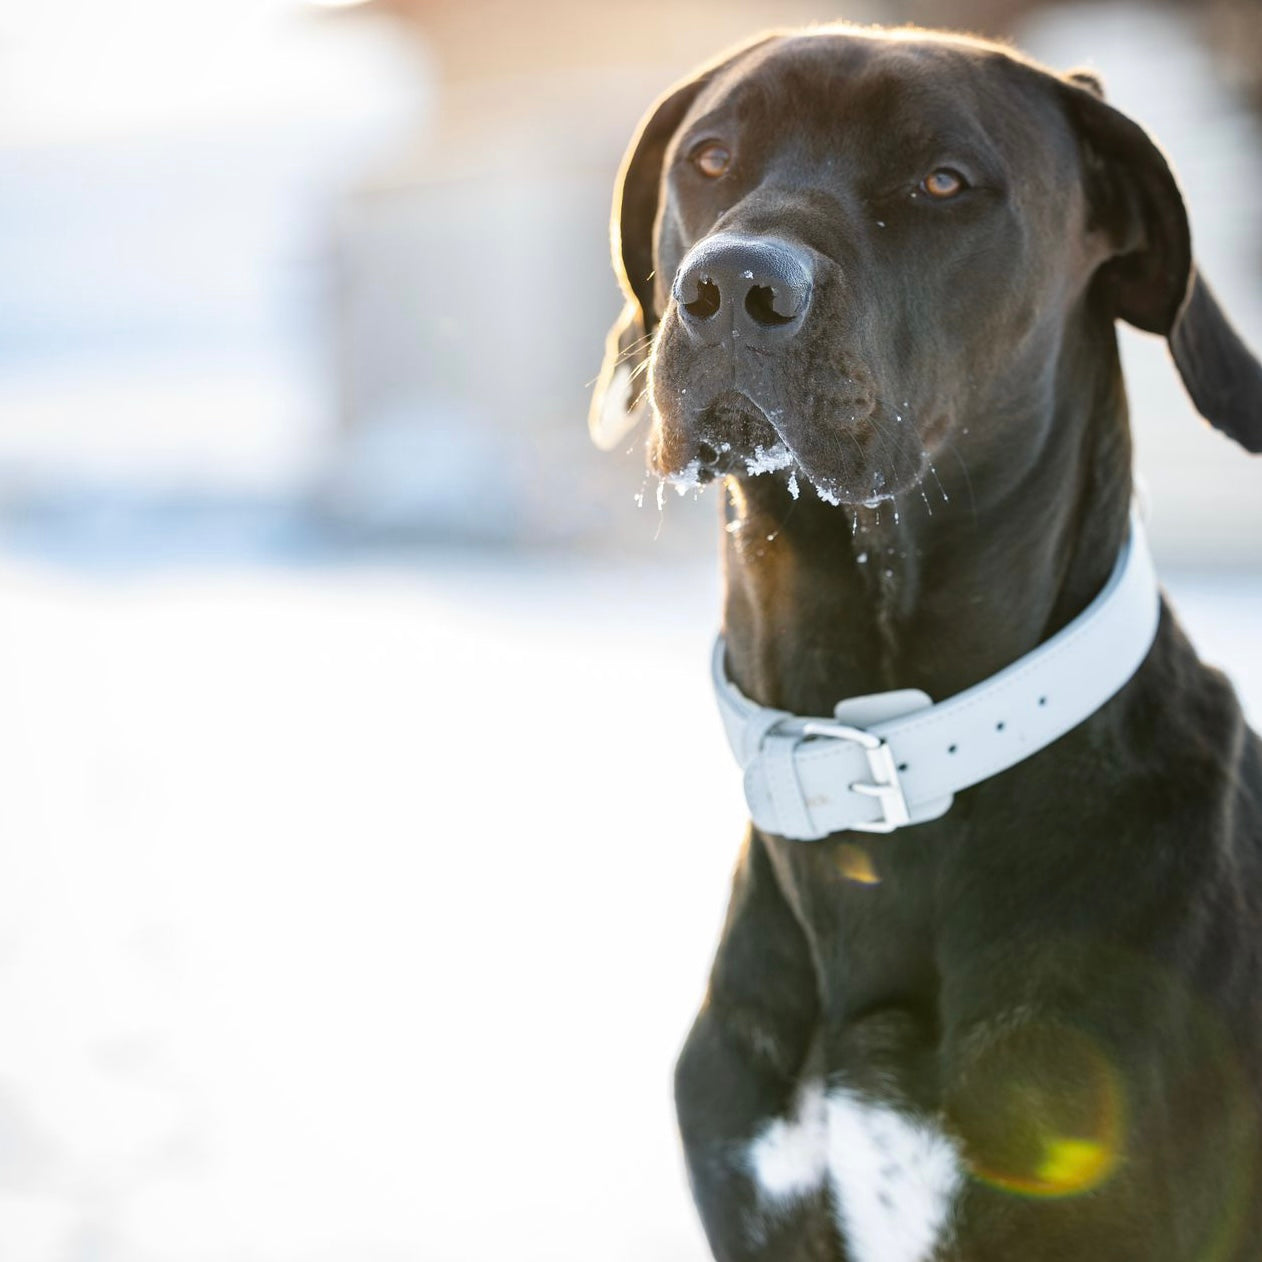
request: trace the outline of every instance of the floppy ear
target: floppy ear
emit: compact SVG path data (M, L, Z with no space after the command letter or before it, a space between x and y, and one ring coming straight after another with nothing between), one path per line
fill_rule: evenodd
M1094 77L1071 75L1064 87L1068 107L1083 144L1087 189L1095 224L1108 234L1115 252L1100 268L1093 284L1114 315L1141 329L1165 336L1184 385L1201 416L1253 453L1262 451L1262 366L1241 340L1196 269L1192 256L1189 227L1181 193L1164 157L1140 126L1102 101L1100 84Z
M606 338L605 355L589 410L589 429L593 440L603 451L614 448L648 412L642 376L657 318L653 305L653 233L657 212L665 151L690 105L709 79L708 73L675 87L658 99L644 116L623 159L615 185L611 229L613 263L626 303Z
M686 81L671 88L655 102L644 116L626 153L615 184L611 229L613 265L627 303L607 336L604 359L589 409L589 430L596 445L608 451L617 445L648 412L643 375L659 313L654 310L654 231L658 213L665 152L693 101L717 73L746 53L775 36L769 33L721 55Z
M1262 365L1244 344L1219 305L1205 281L1194 271L1188 296L1170 338L1171 351L1185 385L1200 414L1252 453L1262 453Z

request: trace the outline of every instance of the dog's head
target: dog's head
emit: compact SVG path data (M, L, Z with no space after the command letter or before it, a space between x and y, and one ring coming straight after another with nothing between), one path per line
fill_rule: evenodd
M828 502L871 503L897 494L921 479L938 449L948 440L978 450L1017 442L1036 459L1041 435L1012 431L1047 417L1064 361L1085 352L1066 337L1107 337L1114 317L1167 337L1183 380L1202 415L1254 452L1262 449L1262 369L1241 343L1194 269L1184 205L1167 164L1142 129L1105 103L1089 75L1056 76L996 46L919 32L879 33L827 27L763 38L722 58L664 96L648 113L623 163L613 215L614 255L627 303L610 339L592 410L592 434L602 446L619 442L642 413L651 413L650 460L658 474L685 484L728 472L801 474Z

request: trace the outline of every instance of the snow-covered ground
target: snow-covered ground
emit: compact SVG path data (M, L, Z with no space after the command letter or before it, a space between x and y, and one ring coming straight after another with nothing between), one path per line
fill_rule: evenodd
M0 574L0 755L7 786L0 801L0 1256L7 1262L144 1262L538 1258L701 1257L671 1134L670 1061L700 992L742 818L704 682L715 585L708 571L667 574L452 559L420 572L180 571L128 583L6 564Z
M739 789L706 688L706 657L718 599L711 565L624 565L442 555L411 568L223 566L105 574L0 559L0 763L6 770L0 816L0 1257L6 1262L461 1262L492 1259L701 1261L705 1255L680 1167L669 1100L670 1064L700 995L742 826ZM1207 657L1228 666L1262 719L1262 580L1175 578L1173 592Z

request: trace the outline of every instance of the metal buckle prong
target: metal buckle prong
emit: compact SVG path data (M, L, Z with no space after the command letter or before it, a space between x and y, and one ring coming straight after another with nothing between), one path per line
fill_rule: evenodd
M879 833L889 833L910 822L910 813L902 788L892 749L883 739L868 731L833 722L817 721L803 724L803 735L851 741L864 751L874 782L856 782L849 786L852 791L874 798L879 802L882 810L881 820L850 825L855 830Z

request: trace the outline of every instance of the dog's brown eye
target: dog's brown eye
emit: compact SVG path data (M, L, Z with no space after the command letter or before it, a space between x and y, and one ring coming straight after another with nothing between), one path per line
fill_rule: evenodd
M691 160L701 173L709 178L719 178L728 168L732 159L729 150L719 143L709 142L701 146L691 154Z
M920 187L931 196L938 199L948 199L956 196L965 189L966 184L960 173L948 168L941 168L932 172L922 180Z

